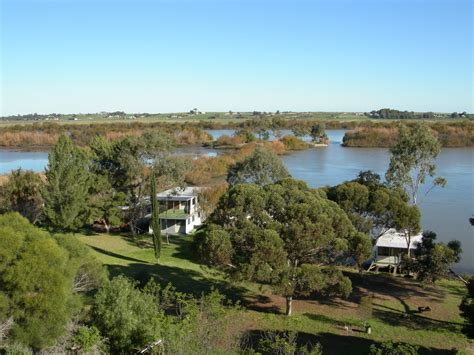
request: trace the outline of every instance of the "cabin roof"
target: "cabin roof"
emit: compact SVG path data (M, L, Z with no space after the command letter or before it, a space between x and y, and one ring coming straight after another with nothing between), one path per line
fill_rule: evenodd
M197 196L198 192L203 188L200 187L187 187L183 189L179 188L174 188L158 193L157 196L158 200L159 200L166 201L164 200L173 201L184 201L189 200Z
M377 239L376 246L377 247L402 248L407 248L407 243L403 233L401 233L392 228L387 231L381 236ZM421 242L422 238L422 234L417 234L419 235L411 236L410 249L416 249L416 245Z

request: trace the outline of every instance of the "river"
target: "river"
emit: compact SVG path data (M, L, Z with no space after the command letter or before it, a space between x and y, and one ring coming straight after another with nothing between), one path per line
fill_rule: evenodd
M436 231L439 241L448 241L452 239L460 240L464 251L461 262L456 266L455 270L474 273L474 227L469 224L469 218L474 212L474 148L443 148L437 160L437 173L446 178L448 183L445 188L435 188L427 196L423 196L431 183L425 184L419 194L419 205L422 215L422 228ZM344 134L344 130L327 130L331 144L327 147L314 148L289 154L282 157L283 161L294 178L303 180L313 187L321 187L327 185L333 185L355 178L360 170L372 170L383 176L388 166L389 160L389 153L387 149L381 148L345 148L340 145ZM19 167L36 171L42 171L47 163L47 152L30 152L6 150L0 150L0 174L4 174ZM215 150L198 146L179 148L176 153L190 155L195 157L203 155L214 156L219 152ZM233 130L208 130L215 139L224 134L231 135ZM288 130L281 133L288 134Z

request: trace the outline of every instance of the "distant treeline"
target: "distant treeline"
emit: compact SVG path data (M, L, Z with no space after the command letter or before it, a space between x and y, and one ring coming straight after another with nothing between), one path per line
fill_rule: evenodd
M374 125L366 127L360 127L346 133L343 139L343 145L347 147L392 147L396 142L398 134L397 123L389 125ZM474 147L474 121L465 121L446 123L431 123L429 126L434 132L443 147Z
M374 119L423 119L448 118L467 118L470 116L465 112L457 113L459 112L454 112L451 114L439 114L432 112L424 112L418 113L411 111L402 111L394 109L384 108L385 109L375 110L364 114L367 116Z

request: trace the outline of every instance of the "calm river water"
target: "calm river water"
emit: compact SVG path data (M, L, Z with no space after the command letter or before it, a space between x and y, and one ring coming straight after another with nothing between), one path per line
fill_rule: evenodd
M437 173L446 178L448 182L445 188L437 188L431 191L426 197L422 197L430 184L426 183L424 189L419 194L419 204L422 214L422 224L424 229L429 229L437 232L439 241L448 241L452 239L457 239L461 241L464 252L461 262L457 265L456 270L474 273L474 227L469 224L469 218L474 212L474 148L447 148L442 150L437 162ZM323 148L316 148L297 152L287 155L282 158L293 177L306 181L311 187L318 187L337 184L346 180L354 179L360 170L372 170L383 176L388 166L389 160L389 153L387 149L377 148L344 148L340 145L344 134L344 130L328 130L328 135L331 143L329 147ZM43 170L47 163L47 152L29 152L5 150L0 150L0 174L8 172L19 167L39 171ZM186 147L178 149L177 154L183 154L195 156L205 155L214 156L219 153L215 150L198 147ZM211 130L208 132L216 138L223 134L231 135L233 130ZM282 134L289 134L286 130Z

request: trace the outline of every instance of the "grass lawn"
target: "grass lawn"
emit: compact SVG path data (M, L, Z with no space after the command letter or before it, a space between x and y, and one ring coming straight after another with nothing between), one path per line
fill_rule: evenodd
M317 298L299 299L294 302L294 315L288 318L280 313L284 310L284 298L271 294L270 289L252 284L232 284L220 272L200 265L193 260L190 236L170 237L170 244L163 243L162 256L158 265L155 261L150 237L144 236L135 239L125 236L100 234L96 235L80 235L79 239L91 247L94 252L107 267L111 276L123 274L143 282L152 277L164 284L171 282L179 290L198 295L215 287L219 289L230 298L242 304L241 317L230 324L230 334L246 335L249 341L266 329L299 331L299 341L321 342L325 354L367 354L370 344L391 340L419 345L421 353L455 354L457 350L467 354L474 353L473 344L461 332L463 320L460 316L458 307L465 292L464 287L459 281L444 280L433 286L423 286L412 280L385 274L368 273L362 276L349 269L344 271L351 279L354 291L347 300L336 298ZM361 331L363 321L368 321L373 329L371 336ZM417 311L418 306L430 306L431 311L423 313ZM368 302L360 302L370 296L369 306L362 306ZM344 329L345 325L349 326L349 332Z

